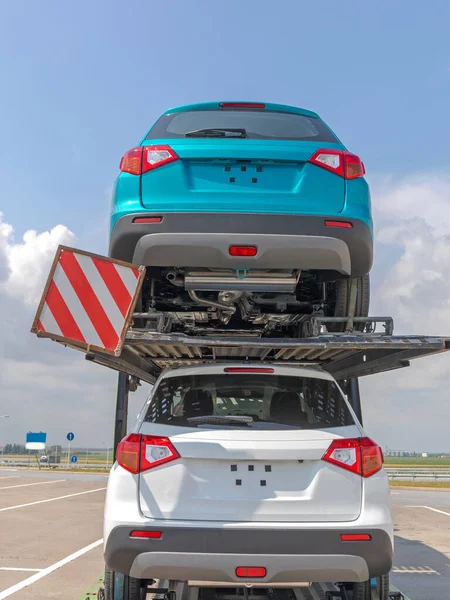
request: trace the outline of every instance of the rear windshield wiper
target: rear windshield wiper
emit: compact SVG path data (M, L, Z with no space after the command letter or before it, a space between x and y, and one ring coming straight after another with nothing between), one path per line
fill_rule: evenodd
M187 418L187 422L194 424L199 424L236 425L245 425L252 426L253 422L253 418L250 416L231 416L209 415Z
M191 131L185 133L185 137L224 137L243 138L247 137L247 133L245 129L241 128L205 128Z

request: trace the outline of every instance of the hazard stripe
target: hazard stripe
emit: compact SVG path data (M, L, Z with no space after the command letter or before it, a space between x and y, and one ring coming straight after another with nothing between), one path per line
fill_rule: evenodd
M100 347L102 347L103 343L84 308L65 273L61 265L58 262L53 278L65 302L82 333L87 343Z
M63 335L61 330L51 312L47 304L45 303L41 313L40 318L38 325L38 329L42 331L51 333L56 334L61 336Z
M124 318L111 293L93 262L92 258L88 256L77 254L74 255L79 265L96 295L100 303L117 335L119 336L124 323Z
M105 284L109 293L113 298L124 318L126 317L132 300L132 297L115 267L113 263L108 262L92 257L92 261L97 269Z
M114 264L114 266L120 276L130 295L133 297L135 293L137 284L136 280L139 276L139 272L137 270L126 267L119 265Z
M110 350L115 350L119 342L119 338L90 284L73 253L63 251L60 256L59 261L74 290L93 325L102 341L104 347Z
M46 303L61 331L64 336L78 341L85 342L86 341L60 293L53 280L50 284L46 299Z

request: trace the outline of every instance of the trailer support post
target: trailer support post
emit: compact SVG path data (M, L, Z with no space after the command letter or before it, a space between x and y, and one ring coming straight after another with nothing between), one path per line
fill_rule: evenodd
M348 398L349 402L357 417L362 426L363 425L362 416L361 400L360 396L359 383L358 378L353 378L348 381Z
M119 372L118 377L117 395L116 404L114 438L114 456L115 456L118 444L126 436L127 430L128 404L129 394L129 376L123 372Z

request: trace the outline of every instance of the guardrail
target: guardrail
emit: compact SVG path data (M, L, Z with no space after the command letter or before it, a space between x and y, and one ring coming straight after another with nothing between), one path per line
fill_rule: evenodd
M111 469L112 463L104 461L85 463L82 459L75 463L69 463L65 460L59 463L38 463L35 461L18 461L7 459L0 462L0 468L24 468L36 470L41 469L64 469L90 471L105 471ZM450 481L450 469L446 468L438 468L434 470L423 468L395 468L385 467L385 470L390 480L398 480L400 479L414 481Z
M416 481L450 481L450 470L443 470L441 469L434 471L418 469L400 470L395 470L387 468L384 470L387 472L389 479L394 480L402 479Z
M7 461L0 461L0 469L23 468L35 470L44 469L60 469L83 470L108 470L111 468L112 464L105 461L96 463L85 463L82 459L75 463L68 462L65 460L59 463L53 463L41 462L40 464L36 461L17 461L9 460Z

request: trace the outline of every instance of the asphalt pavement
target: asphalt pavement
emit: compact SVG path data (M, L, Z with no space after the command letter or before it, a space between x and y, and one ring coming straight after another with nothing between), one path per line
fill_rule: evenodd
M399 490L394 488L392 492L393 510L396 537L394 567L392 575L393 584L413 600L450 600L450 491L431 491Z
M0 600L7 598L14 600L79 600L103 572L102 542L102 523L104 498L107 478L101 474L90 474L31 472L0 470L0 529L2 543L0 547ZM424 491L393 489L392 496L396 538L395 557L392 582L412 600L450 600L450 491Z
M2 470L0 474L0 530L1 534L0 557L0 600L10 597L14 600L78 600L89 586L103 571L102 544L102 520L106 481L106 476L73 477L69 474L26 473Z

